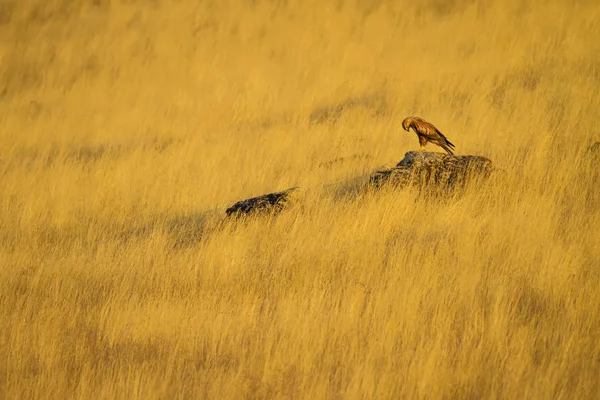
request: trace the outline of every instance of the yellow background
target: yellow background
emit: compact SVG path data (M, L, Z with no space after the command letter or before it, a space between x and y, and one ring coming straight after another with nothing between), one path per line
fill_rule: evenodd
M0 398L474 398L598 398L600 374L600 217L599 164L586 149L600 139L600 7L596 1L449 0L387 1L1 0L0 9ZM374 195L351 195L357 182L379 167L395 165L407 151L418 149L417 135L401 130L401 120L415 114L435 124L456 146L457 154L485 155L506 172L505 179L470 189L464 196L436 202L419 200L413 191L384 190ZM224 209L240 199L300 185L295 204L276 219L221 225Z

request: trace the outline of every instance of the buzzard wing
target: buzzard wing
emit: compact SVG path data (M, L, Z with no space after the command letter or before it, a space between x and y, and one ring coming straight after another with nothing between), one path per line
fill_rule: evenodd
M442 140L445 143L450 147L454 148L455 146L446 138L444 134L442 134L436 127L436 132Z
M425 121L421 120L415 123L417 132L422 135L426 137L430 140L435 140L440 139L440 135L443 139L444 135L439 132L435 126Z
M422 147L429 141L436 144L444 149L449 154L453 154L454 145L432 124L418 117L406 117L402 124L404 129L408 130L412 127L419 137L419 141Z
M444 149L448 154L453 154L454 145L446 138L444 134L439 131L434 125L425 121L421 120L416 123L418 133L426 137L430 141L438 145Z

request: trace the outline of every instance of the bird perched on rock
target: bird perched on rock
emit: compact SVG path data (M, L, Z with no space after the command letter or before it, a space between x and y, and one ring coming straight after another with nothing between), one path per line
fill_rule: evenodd
M424 151L426 144L429 142L436 144L444 149L449 154L454 154L454 145L432 124L418 117L408 117L403 120L402 124L403 130L410 131L411 127L418 136L420 145L420 151Z

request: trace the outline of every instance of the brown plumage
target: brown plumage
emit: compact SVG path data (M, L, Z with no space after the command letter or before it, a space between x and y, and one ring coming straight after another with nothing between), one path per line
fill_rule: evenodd
M449 154L454 154L454 145L432 124L418 117L408 117L403 120L402 124L403 130L410 131L411 127L418 136L420 145L420 151L424 151L425 147L428 142L431 142L441 147Z

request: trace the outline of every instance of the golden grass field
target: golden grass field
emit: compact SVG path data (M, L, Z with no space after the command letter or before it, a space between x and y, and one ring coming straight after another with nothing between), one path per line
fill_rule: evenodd
M0 0L0 398L240 399L249 398L597 399L600 391L600 163L587 149L600 138L600 5L596 1L448 0L249 1L137 0ZM504 180L471 187L463 196L443 201L420 199L409 189L344 196L340 194L379 167L395 165L407 151L418 149L417 135L403 131L399 123L409 114L431 120L456 146L458 154L485 155L506 172ZM221 224L225 209L237 200L300 185L293 205L277 217Z

